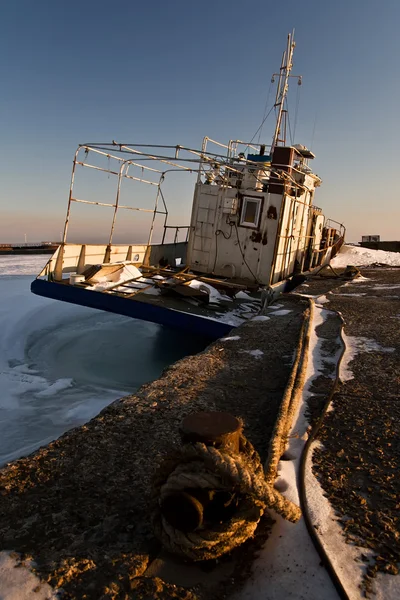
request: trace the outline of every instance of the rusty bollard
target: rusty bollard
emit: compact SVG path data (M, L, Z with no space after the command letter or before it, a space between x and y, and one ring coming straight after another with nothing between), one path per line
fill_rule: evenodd
M236 505L234 493L197 488L186 488L181 491L172 493L164 498L161 505L161 511L165 519L175 528L185 532L195 531L203 526L206 521L216 522L229 517ZM238 419L226 412L199 412L187 416L182 422L179 428L182 444L188 444L198 442L220 449L226 449L235 453L239 453L240 434L242 430L242 424Z

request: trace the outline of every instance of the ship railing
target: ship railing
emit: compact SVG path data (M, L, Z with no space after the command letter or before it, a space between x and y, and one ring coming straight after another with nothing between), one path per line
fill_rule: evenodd
M341 223L330 218L326 218L324 225L324 228L333 228L337 230L339 235L339 236L344 238L346 230L345 226Z
M226 157L230 150L228 146L215 141L210 138L205 138L202 149L198 151L184 146L138 145L134 147L126 143L98 144L84 144L79 146L75 154L72 173L67 212L62 240L63 245L67 240L72 204L83 204L114 209L111 224L108 243L112 244L118 210L127 210L151 213L152 217L149 232L148 244L152 243L155 221L160 215L164 217L164 227L168 224L168 211L162 187L166 175L172 172L181 172L197 174L199 180L202 175L207 177L207 173L217 165L220 169L220 182L229 186L229 172L241 173ZM75 193L75 179L78 167L104 173L117 178L115 196L111 199L104 202L102 198L95 200L89 199ZM121 184L126 180L140 183L155 189L156 195L152 208L147 208L139 206L130 206L121 203ZM210 152L207 146L209 143L221 148L224 152Z
M167 175L174 172L183 172L189 174L197 174L198 180L205 174L207 182L211 170L218 170L218 179L214 181L230 188L231 173L242 174L242 166L238 167L237 159L230 158L236 151L239 144L244 144L252 150L257 150L258 146L235 140L226 145L205 137L201 151L179 145L172 146L158 145L135 145L115 142L108 144L101 143L80 145L76 151L73 166L67 212L62 240L63 247L66 243L73 204L85 204L113 209L108 242L109 247L113 242L117 215L120 209L151 214L147 244L151 245L157 217L163 218L163 241L170 229L175 231L174 240L177 240L181 229L186 229L186 240L190 228L179 226L177 232L175 226L168 226L168 210L163 190L163 183ZM87 169L97 172L102 172L114 177L117 181L114 196L110 199L99 198L94 200L75 194L75 178L78 168ZM123 181L130 181L142 184L156 192L152 207L132 206L121 202L121 187ZM295 181L292 175L284 170L290 165L274 166L262 165L262 183L272 173L283 181L305 191L309 188ZM256 179L260 169L260 163L244 159L243 165L256 167L254 175ZM217 152L210 152L209 144L216 145Z
M26 247L33 248L39 248L43 246L50 246L57 245L57 243L53 242L35 242L33 243L26 242L22 243L16 243L4 244L0 244L0 248L28 248Z
M158 263L161 258L168 260L171 264L175 264L175 259L180 259L183 264L186 259L187 242L178 239L172 243L156 244L149 246L145 244L90 244L68 243L59 246L38 276L54 282L67 283L71 273L83 274L88 267L95 265L121 263L126 262L133 263L139 267Z
M183 241L187 242L189 237L190 225L188 226L177 226L165 225L163 234L161 244L164 244L168 230L170 230L174 231L174 239L173 243L178 243L179 239L179 234L181 230L185 230L186 231L184 240Z
M272 146L258 143L241 141L242 140L230 140L228 147L228 158L237 158L240 153L246 153L250 149L256 153L259 154L262 148L264 153L270 153L272 149Z

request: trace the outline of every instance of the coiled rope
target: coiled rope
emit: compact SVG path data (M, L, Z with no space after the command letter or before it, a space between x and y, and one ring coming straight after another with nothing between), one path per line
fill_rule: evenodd
M274 486L279 460L285 448L304 382L307 360L307 353L312 319L313 303L307 298L308 308L304 313L304 319L297 343L294 363L285 390L269 446L268 455L264 471L259 455L248 440L240 433L239 454L227 448L218 449L199 442L186 444L160 466L154 480L152 521L155 534L166 549L173 553L189 558L195 561L214 559L230 551L244 542L253 535L261 517L266 509L272 509L290 522L297 522L302 514L299 507L284 497ZM176 493L183 493L187 490L234 492L237 502L234 513L229 519L212 524L208 523L194 531L186 532L173 526L163 514L161 509L164 499Z
M153 492L154 507L152 518L155 533L165 548L172 552L196 561L214 559L232 550L252 536L265 509L272 509L291 522L297 522L301 516L300 508L287 499L266 481L260 457L248 440L240 433L240 454L228 449L217 449L199 442L185 445L162 465L155 480ZM174 528L162 514L161 505L164 498L171 494L194 488L198 489L234 492L237 499L236 509L230 519L189 532Z

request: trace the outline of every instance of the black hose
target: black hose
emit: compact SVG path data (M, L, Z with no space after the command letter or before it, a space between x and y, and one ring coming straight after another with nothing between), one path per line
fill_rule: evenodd
M338 593L341 600L351 600L345 589L321 542L311 521L308 509L305 486L305 467L307 458L311 445L315 439L323 423L324 418L338 387L339 382L340 366L346 349L346 345L343 339L342 334L344 323L342 316L337 312L341 322L341 335L342 349L336 367L336 373L334 383L321 415L316 424L313 428L304 447L300 460L299 477L299 492L300 504L307 529L310 537L321 559L322 564L324 565Z

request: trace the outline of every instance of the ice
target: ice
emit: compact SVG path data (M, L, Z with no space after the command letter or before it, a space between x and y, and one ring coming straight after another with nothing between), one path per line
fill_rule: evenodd
M26 454L56 438L70 428L80 425L90 419L111 402L137 389L140 385L157 377L166 366L188 354L204 349L205 341L176 331L172 338L167 330L158 325L39 297L31 293L29 289L33 276L22 275L27 271L40 272L48 257L29 259L25 265L19 257L0 257L0 326L0 465Z
M270 317L262 315L257 315L250 320L253 322L257 322L270 320Z
M221 341L235 341L241 339L240 336L236 335L237 336L232 336L221 338L220 342Z
M44 398L45 397L51 396L59 392L68 388L72 387L73 383L73 379L69 378L62 378L57 380L52 384L42 391L36 394L36 397Z
M44 267L50 258L50 255L36 255L0 256L0 276L13 275L37 275Z
M330 263L333 268L344 268L348 265L359 266L368 266L377 263L392 266L400 266L400 253L394 252L389 252L381 250L373 250L361 247L348 245L344 245L338 255L332 259Z

